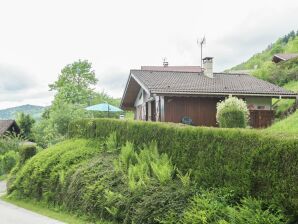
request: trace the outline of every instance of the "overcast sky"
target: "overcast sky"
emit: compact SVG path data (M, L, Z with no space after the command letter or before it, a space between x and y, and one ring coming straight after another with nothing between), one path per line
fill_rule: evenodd
M215 71L221 71L244 61L254 54L264 49L269 44L290 31L298 29L298 0L202 0L150 0L146 1L138 0L105 0L25 0L0 0L0 108L15 106L25 104L50 105L54 93L48 92L48 84L54 82L57 78L61 69L66 65L78 59L86 59L91 62L99 80L97 90L103 90L115 97L121 97L130 69L138 68L142 65L162 65L162 57L167 57L170 65L199 65L200 61L199 49L195 40L205 35L208 42L204 48L204 56L213 56Z

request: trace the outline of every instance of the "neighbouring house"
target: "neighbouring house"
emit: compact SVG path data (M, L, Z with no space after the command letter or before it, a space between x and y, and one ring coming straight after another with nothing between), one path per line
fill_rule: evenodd
M0 136L7 133L11 133L20 134L20 129L16 122L14 121L16 120L0 120Z
M282 61L285 61L298 57L298 53L286 53L282 54L275 54L272 59L272 60L274 63L278 63Z
M163 66L142 66L140 70L131 70L121 102L121 108L134 111L136 120L170 122L181 123L184 118L191 119L193 125L210 126L217 126L216 117L216 106L218 102L223 100L230 95L246 100L250 113L250 125L256 128L269 126L272 122L274 118L274 111L272 107L272 98L292 98L297 99L297 94L270 83L245 74L213 73L213 58L207 56L203 61L204 68L189 66L168 66L167 64Z

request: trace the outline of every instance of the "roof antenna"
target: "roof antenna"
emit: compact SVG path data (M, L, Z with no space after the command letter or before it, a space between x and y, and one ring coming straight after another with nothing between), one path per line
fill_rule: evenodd
M197 42L198 47L200 44L201 54L201 68L202 70L203 56L203 45L206 44L206 40L205 35L200 41L198 37Z
M169 63L168 62L166 57L163 57L163 66L166 67L167 67Z

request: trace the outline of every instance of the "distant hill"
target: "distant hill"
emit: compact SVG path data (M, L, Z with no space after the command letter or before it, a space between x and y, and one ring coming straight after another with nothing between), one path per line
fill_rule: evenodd
M279 38L276 42L269 45L266 49L259 53L257 53L250 58L246 61L238 65L234 66L231 70L252 70L256 69L257 70L263 67L266 67L266 64L271 62L273 55L277 54L278 53L297 53L298 51L298 32L292 31L291 32L283 37Z
M0 110L0 119L15 119L17 114L18 113L22 112L26 114L30 114L33 118L37 120L40 119L45 107L40 106L32 105L27 104L27 105L18 106Z

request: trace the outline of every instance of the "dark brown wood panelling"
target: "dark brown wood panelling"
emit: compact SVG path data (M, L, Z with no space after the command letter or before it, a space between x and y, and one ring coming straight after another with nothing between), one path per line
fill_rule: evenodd
M271 125L274 119L274 111L272 110L250 110L250 126L254 128L265 128Z
M205 97L204 98L200 97L165 97L165 121L168 122L181 123L182 118L185 116L190 117L195 125L208 126L217 126L216 121L216 103L220 100L219 98Z

